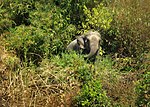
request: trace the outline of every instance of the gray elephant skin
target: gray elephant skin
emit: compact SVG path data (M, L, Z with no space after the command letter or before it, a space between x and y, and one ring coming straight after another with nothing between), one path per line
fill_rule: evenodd
M84 54L84 58L90 60L91 62L95 62L96 58L97 55L100 47L101 40L101 36L99 32L95 31L88 31L88 32L80 36L76 37L76 39L71 42L67 47L67 50L73 50L78 52L82 51L82 54Z
M71 42L67 47L68 52L69 51L73 50L78 52L82 49L84 49L84 38L83 40L84 36L83 35L81 36L76 37L76 39Z

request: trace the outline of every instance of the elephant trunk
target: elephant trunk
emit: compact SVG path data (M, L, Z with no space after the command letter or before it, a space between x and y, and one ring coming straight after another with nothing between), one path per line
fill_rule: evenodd
M84 57L86 58L90 58L96 54L98 50L98 46L92 45L94 46L91 46L89 54Z

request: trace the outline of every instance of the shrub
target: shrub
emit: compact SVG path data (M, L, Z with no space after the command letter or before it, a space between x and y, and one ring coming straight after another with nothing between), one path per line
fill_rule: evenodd
M139 65L140 67L139 72L140 70L140 74L139 76L140 80L137 81L136 88L135 87L138 97L136 101L136 105L140 107L146 106L150 106L150 70L149 72L150 68L150 63L149 61L150 57L150 53L145 53L143 57L144 57L143 62Z
M150 9L148 3L149 5L149 0L142 1L134 0L126 0L128 1L118 0L120 1L113 2L111 6L112 6L113 11L115 12L114 16L113 21L111 24L111 32L109 32L109 39L108 37L109 49L110 49L114 52L119 53L120 56L129 56L136 57L147 50L148 49L150 45L149 46L150 41L149 36L149 24L148 22Z
M60 54L65 51L66 46L71 40L75 35L75 33L76 29L74 25L68 23L66 19L64 19L62 12L63 11L52 4L50 5L46 5L44 8L41 4L37 3L36 6L39 10L31 12L31 25L36 27L40 29L44 32L51 35L49 35L50 41L50 49L49 47L50 57L53 54Z
M12 32L10 34L6 36L7 44L8 42L8 48L11 50L15 50L17 54L21 59L21 60L26 61L30 60L31 61L35 61L41 59L41 58L46 56L49 52L48 47L49 49L49 36L44 32L40 29L36 29L35 27L28 27L21 25L23 26L19 26L14 29L9 30Z
M110 25L113 19L112 20L113 16L112 18L113 14L112 11L107 7L103 4L105 3L98 3L98 5L97 5L91 9L88 9L85 5L84 8L84 14L86 15L86 19L85 22L84 20L82 24L84 29L91 29L91 28L101 31L103 30L106 31L110 28Z
M6 40L8 40L8 44L9 49L15 50L17 54L22 60L23 61L31 61L36 62L36 65L40 60L41 62L41 58L50 57L54 55L52 54L60 54L65 51L65 48L66 46L71 40L75 34L76 28L75 29L74 25L68 24L66 20L62 18L61 10L52 5L48 5L44 7L39 3L37 1L37 4L35 6L37 10L32 11L29 12L28 9L27 10L29 13L30 17L30 26L22 25L10 29L10 34L6 36ZM22 6L23 9L24 11L24 8L26 7ZM19 11L14 9L15 12ZM20 10L20 12L24 12L22 11ZM23 24L22 22L19 24Z
M61 1L57 0L54 0L54 2L58 8L59 6L63 11L62 10L64 18L65 18L69 21L68 22L77 26L80 26L82 22L84 19L83 9L84 5L88 5L92 3L94 3L89 0L79 1L81 0L77 1L71 0L64 1L66 0Z
M141 80L137 86L136 90L138 94L138 98L136 102L136 105L140 107L146 106L150 106L150 93L149 95L150 91L149 88L150 90L150 83L149 85L150 81L150 72L147 71L146 73L142 75L143 79Z
M54 56L51 61L58 66L60 66L64 68L65 67L72 67L72 69L76 72L74 72L76 76L79 81L85 83L92 79L92 76L91 65L87 64L82 55L79 55L74 52L73 52L69 54L62 54L60 58L60 56Z
M9 11L5 8L4 8L3 4L0 3L1 7L0 5L0 20L1 18L0 23L0 34L2 34L5 30L9 30L7 29L13 26L12 25L13 21L11 20L10 19L11 15L10 17Z
M102 88L101 82L98 80L91 80L93 81L89 81L86 85L85 83L82 88L80 93L79 94L76 98L77 104L74 106L79 107L103 107L108 106L106 107L110 106L109 100L107 96L106 97L106 93Z
M74 52L72 52L68 54L66 53L62 53L61 56L57 55L58 56L53 56L51 60L55 65L63 67L74 67L75 70L76 68L77 70L78 66L81 66L87 63L85 62L83 56L79 55Z

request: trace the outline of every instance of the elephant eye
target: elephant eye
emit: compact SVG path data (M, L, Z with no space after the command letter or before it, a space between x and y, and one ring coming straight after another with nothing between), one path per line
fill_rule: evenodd
M84 40L85 43L89 43L89 40L87 39Z

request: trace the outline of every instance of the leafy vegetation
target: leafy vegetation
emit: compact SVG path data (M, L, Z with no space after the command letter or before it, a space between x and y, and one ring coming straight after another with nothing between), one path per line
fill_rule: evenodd
M131 106L133 107L138 106L142 107L150 106L150 61L150 36L149 29L150 25L149 21L150 17L150 13L149 0L94 0L39 0L2 0L0 3L0 77L0 106L4 107L7 106L27 106L59 107L57 106L66 107L114 107ZM94 29L101 33L103 42L102 42L99 54L95 63L91 63L85 60L83 56L74 52L70 53L66 52L66 46L78 35L79 35L91 29Z
M143 64L141 64L141 69L140 67L141 72L143 72L143 74L141 76L141 78L137 83L136 91L138 95L138 100L137 98L136 104L141 107L144 106L149 106L150 104L149 100L150 100L149 94L150 92L149 87L150 89L150 70L149 72L150 68L149 62L150 56L150 54L145 54L147 55L144 55L145 62L144 60Z
M93 80L87 83L88 84L83 85L81 92L79 95L76 99L77 99L77 105L74 106L81 107L79 106L84 107L101 107L110 106L110 103L106 95L106 92L102 89L102 85L101 85L100 81L96 80Z

